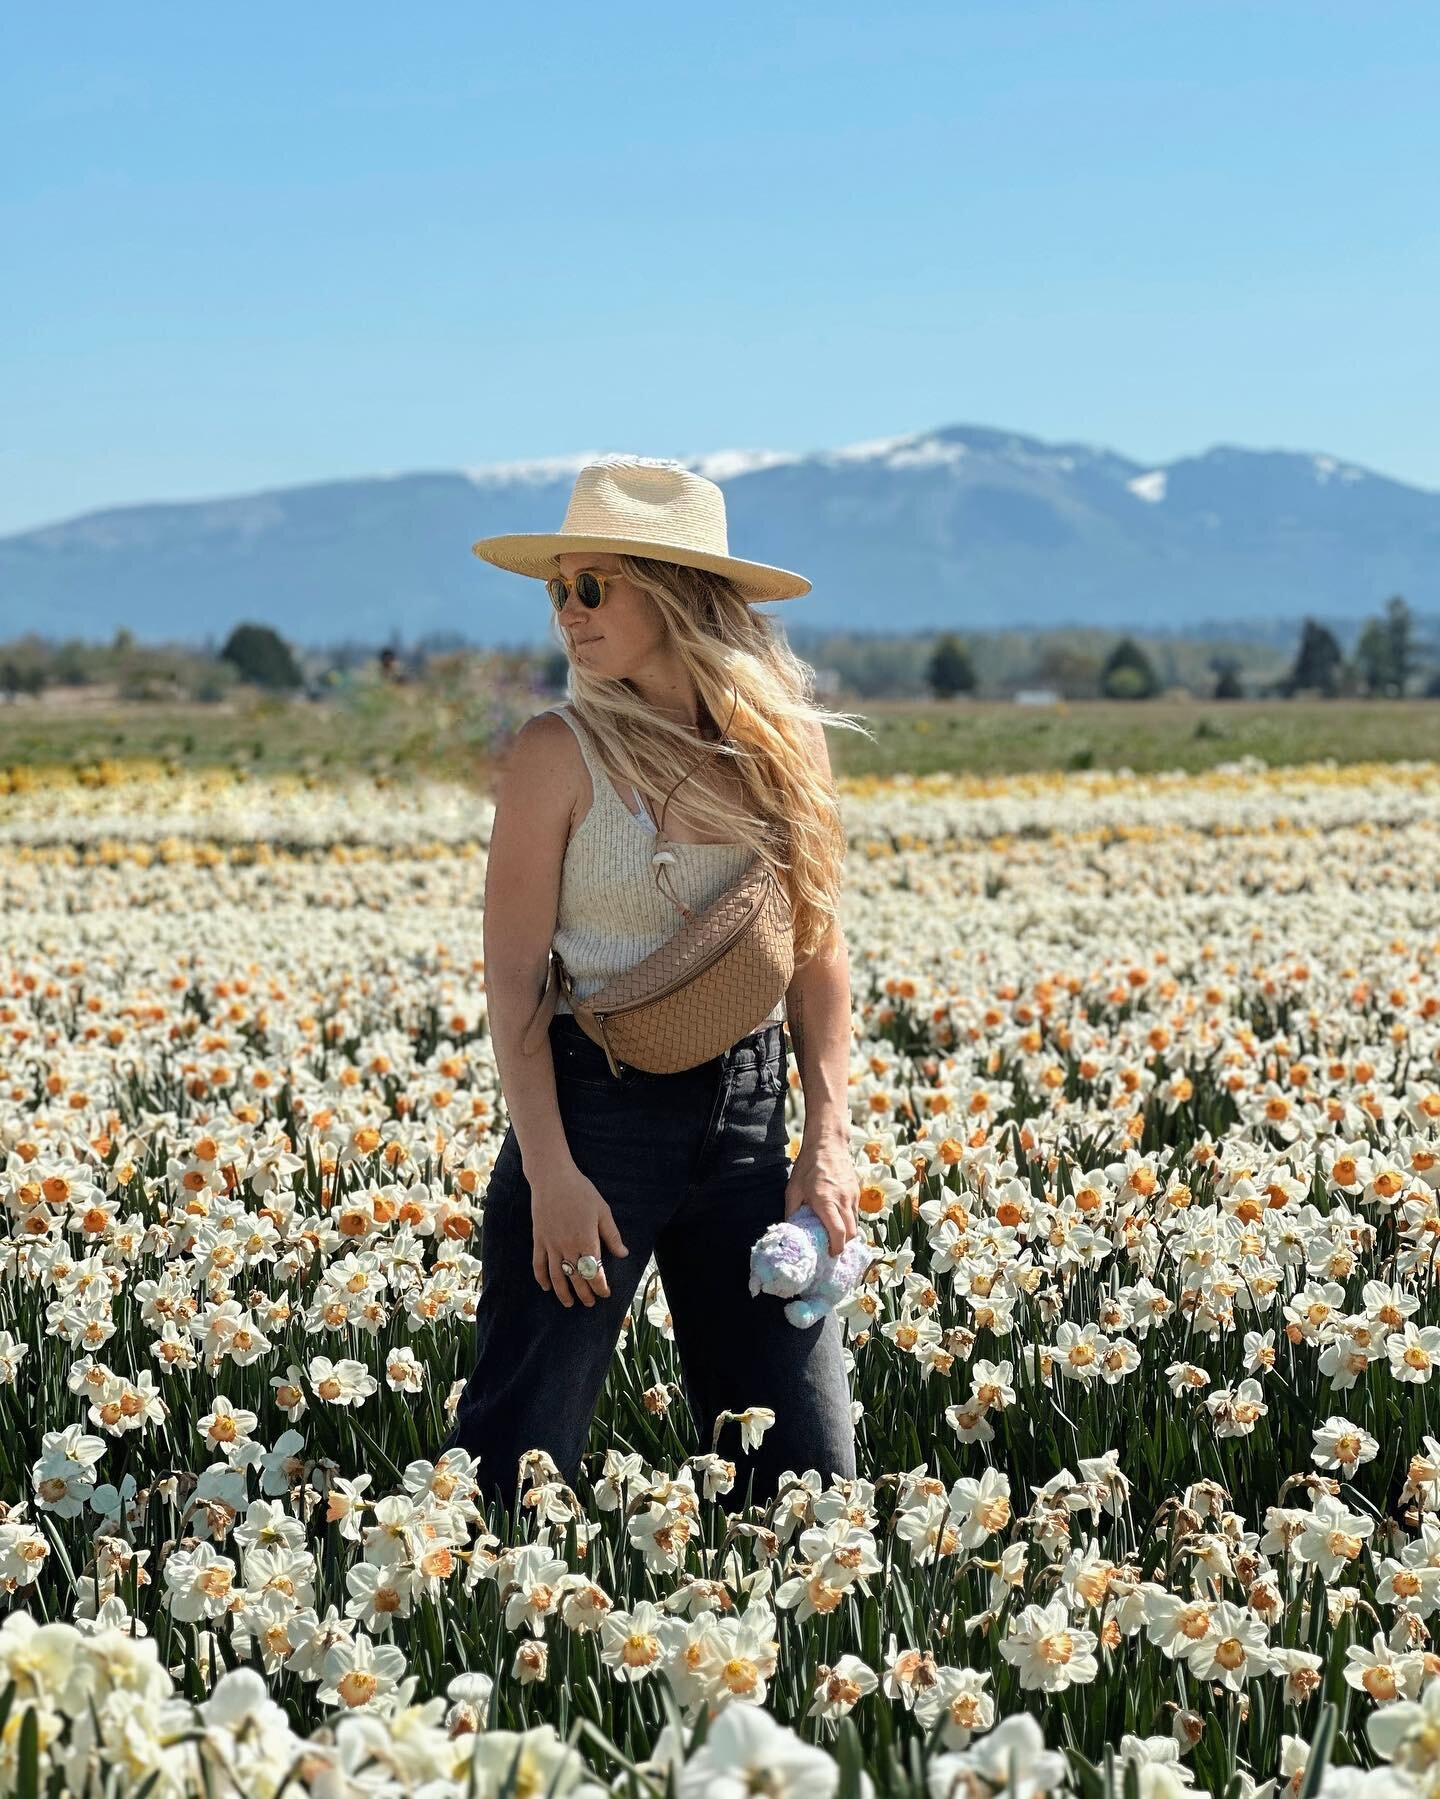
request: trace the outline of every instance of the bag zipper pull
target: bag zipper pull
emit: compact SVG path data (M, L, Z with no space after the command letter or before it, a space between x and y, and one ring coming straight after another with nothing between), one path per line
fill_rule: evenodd
M601 1013L593 1013L592 1015L599 1031L612 1075L618 1080L621 1074L604 1028L604 1021L607 1014Z

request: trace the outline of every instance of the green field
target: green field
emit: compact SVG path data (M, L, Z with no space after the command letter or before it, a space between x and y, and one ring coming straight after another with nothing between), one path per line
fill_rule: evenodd
M1335 758L1338 762L1440 759L1440 701L1213 701L1155 700L1150 702L1074 702L1044 709L1001 702L836 701L833 709L859 713L872 737L834 728L829 735L833 764L840 774L967 772L981 774L1095 767L1198 770L1250 755L1274 766ZM486 783L492 723L476 711L416 689L367 699L364 704L277 701L220 705L16 703L5 710L0 768L155 758L193 767L242 764L260 770L308 770L321 775L350 768L451 776Z
M1250 755L1275 766L1333 759L1342 762L1440 759L1440 702L1339 700L1213 702L1161 700L1145 702L1076 701L1047 709L996 702L869 702L864 721L876 740L872 743L849 732L831 731L832 759L838 771L850 774L965 772L988 774L1063 769L1127 767L1139 773L1178 768L1194 772Z

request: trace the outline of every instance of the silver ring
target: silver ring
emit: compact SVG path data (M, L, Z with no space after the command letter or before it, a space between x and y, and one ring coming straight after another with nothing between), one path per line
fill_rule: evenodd
M568 1276L573 1276L576 1272L575 1266L567 1260L562 1259L560 1263L563 1272Z
M580 1257L577 1266L579 1274L587 1280L592 1280L600 1273L601 1265L599 1259L592 1255L587 1254Z

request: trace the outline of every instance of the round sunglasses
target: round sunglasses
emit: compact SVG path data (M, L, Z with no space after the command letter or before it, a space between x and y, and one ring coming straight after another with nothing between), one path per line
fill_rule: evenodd
M606 585L618 577L612 573L583 570L573 577L555 576L546 581L547 590L557 613L564 609L572 587L580 602L587 610L594 611L604 602Z

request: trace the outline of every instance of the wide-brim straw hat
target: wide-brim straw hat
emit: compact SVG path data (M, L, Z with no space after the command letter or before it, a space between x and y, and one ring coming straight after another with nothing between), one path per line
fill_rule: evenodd
M719 485L672 460L614 455L588 463L578 472L563 522L558 532L510 534L482 539L471 546L474 554L497 567L543 580L559 574L554 558L560 554L589 551L635 555L704 569L727 577L748 601L772 601L803 596L811 590L811 581L791 571L730 555L724 497Z

